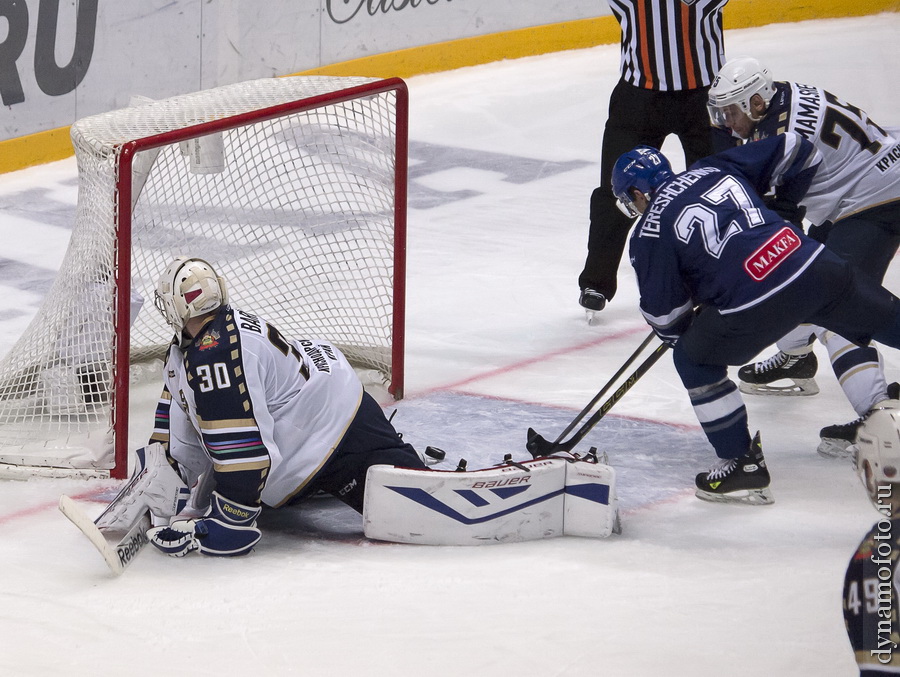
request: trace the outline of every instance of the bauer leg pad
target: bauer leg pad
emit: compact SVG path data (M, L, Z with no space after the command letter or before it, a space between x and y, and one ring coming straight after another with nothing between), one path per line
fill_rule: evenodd
M363 515L365 536L376 540L434 545L474 545L533 540L564 535L604 537L618 530L618 516L614 470L607 465L581 461L572 462L556 458L544 458L474 471L413 470L383 465L373 466L368 470Z

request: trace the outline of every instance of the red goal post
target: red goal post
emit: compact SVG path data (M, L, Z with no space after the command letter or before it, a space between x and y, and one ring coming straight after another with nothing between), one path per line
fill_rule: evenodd
M112 477L127 476L130 365L161 358L172 336L151 301L156 279L173 256L185 254L209 260L228 282L231 302L268 318L291 336L317 336L336 343L359 369L378 377L397 400L403 396L408 122L408 94L403 80L312 76L254 80L159 101L141 100L130 107L78 120L71 130L79 169L78 215L68 250L56 280L36 318L0 365L0 464L37 468L108 470ZM136 318L132 318L132 289L146 300Z

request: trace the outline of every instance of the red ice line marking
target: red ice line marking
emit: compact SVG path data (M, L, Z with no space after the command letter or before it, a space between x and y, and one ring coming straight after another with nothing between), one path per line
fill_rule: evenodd
M653 423L659 425L680 430L698 431L703 429L697 424L683 423L664 421L658 419L638 416L617 414L608 414L609 417L632 421ZM512 402L524 404L534 404L533 401L503 396L489 395L463 389L453 391L458 394L485 399L507 402ZM563 405L545 404L540 405L544 407L567 411L574 411L576 407Z
M678 503L695 495L695 489L685 488L667 497L648 502L639 506L622 511L622 516L629 516L661 507L667 505Z
M466 378L456 382L432 388L415 394L414 397L422 397L435 392L455 390L472 383L519 370L554 357L570 354L612 341L632 336L638 333L647 333L646 324L630 328L563 349L530 358L502 367Z
M58 500L54 502L48 502L35 506L0 516L0 526L10 523L16 520L29 517L40 513L58 506ZM110 490L107 488L97 488L70 496L76 500L89 500L100 494Z
M457 382L435 387L411 395L406 399L413 399L423 397L436 392L453 391L463 395L469 395L489 399L530 404L536 404L533 400L487 395L466 390L463 386L527 367L538 362L557 356L570 354L612 341L648 331L646 325L640 325L626 329L557 351L528 359L490 371L463 379ZM657 423L678 429L689 430L700 430L700 426L695 424L684 424L662 421L652 418L629 416L616 416L624 419ZM541 404L545 406L565 410L574 410L576 408L549 404ZM390 406L388 403L381 406Z

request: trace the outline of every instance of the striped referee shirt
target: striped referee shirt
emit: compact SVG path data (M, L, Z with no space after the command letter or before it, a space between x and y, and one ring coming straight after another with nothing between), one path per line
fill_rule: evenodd
M724 62L724 45L722 21L722 9L729 0L695 0L691 2L683 0L607 0L621 28L621 75L625 81L640 88L663 91L690 90L710 85Z

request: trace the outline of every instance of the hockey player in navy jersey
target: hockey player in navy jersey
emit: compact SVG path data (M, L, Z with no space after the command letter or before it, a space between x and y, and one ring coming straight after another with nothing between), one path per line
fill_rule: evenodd
M900 140L872 121L863 110L818 87L789 82L774 82L768 70L753 57L735 57L724 64L709 92L709 109L713 124L729 129L735 136L750 142L792 131L811 141L824 158L802 203L814 237L857 267L859 272L880 283L900 244ZM879 356L874 346L855 346L845 338L825 331L820 327L800 326L777 342L779 351L769 359L740 368L741 391L762 394L805 395L819 392L813 377L818 366L810 343L817 336L827 348L838 381L859 418L847 424L825 426L820 433L819 453L828 456L845 455L865 414L879 401L887 397L888 388Z
M207 495L199 499L209 504L202 516L184 516L147 532L153 545L169 555L182 556L194 550L210 555L241 555L250 551L262 535L255 522L263 507L280 507L321 491L334 495L358 511L362 510L367 467L380 463L416 468L426 467L414 449L399 436L339 350L326 341L286 336L260 316L228 305L225 282L205 260L180 256L167 267L157 286L156 304L176 335L165 360L165 387L156 412L156 424L151 441L164 446L167 460L191 486ZM169 470L159 476L175 477Z
M856 465L859 476L871 501L880 514L880 518L860 542L847 567L843 589L843 614L849 639L862 677L900 674L900 597L898 593L896 572L900 556L900 408L900 401L892 400L874 410L861 425L856 446Z
M697 496L705 500L770 503L769 478L758 435L751 441L746 410L737 386L728 378L727 365L741 365L800 323L808 322L822 326L862 346L874 339L900 349L900 300L869 278L859 275L849 264L766 206L761 196L773 190L781 204L796 204L803 198L822 159L811 143L794 133L785 133L703 159L681 174L674 174L667 159L658 150L641 146L621 156L613 169L613 188L619 202L634 217L641 216L630 238L630 256L639 284L641 313L662 339L674 344L673 361L703 429L720 461L696 478Z

